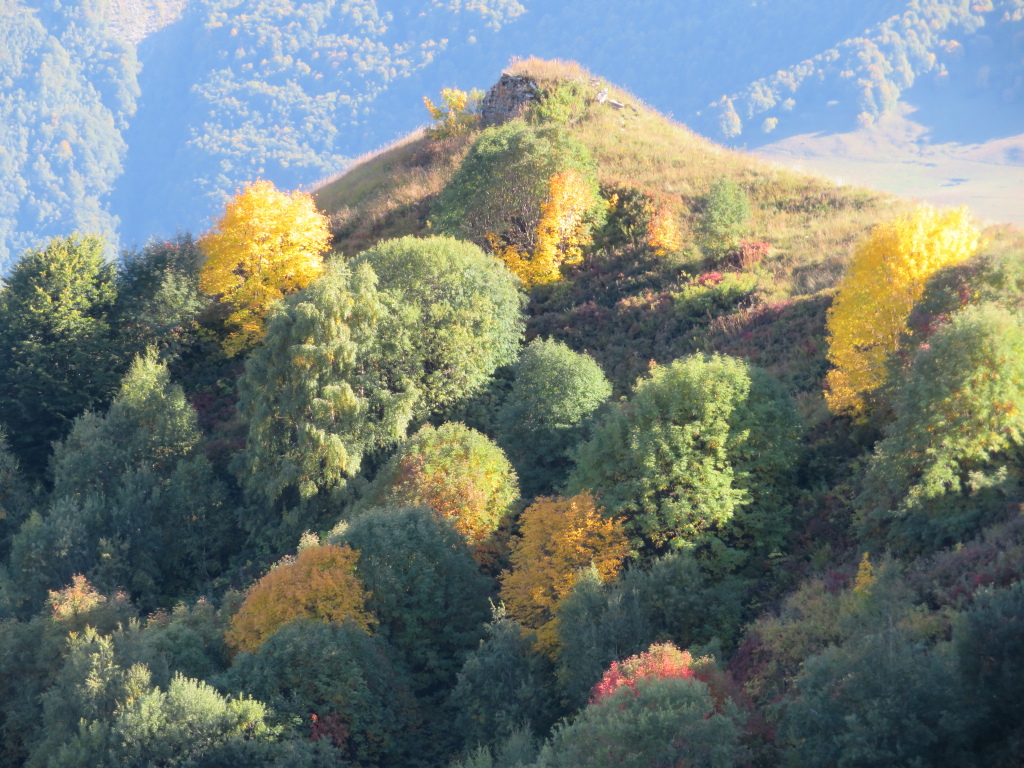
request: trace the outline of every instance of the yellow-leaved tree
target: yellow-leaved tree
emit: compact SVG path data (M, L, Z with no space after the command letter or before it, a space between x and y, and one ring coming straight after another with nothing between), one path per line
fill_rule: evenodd
M320 275L324 267L322 255L331 241L327 220L317 209L311 196L301 192L286 193L278 191L271 182L260 180L247 186L227 203L224 214L197 242L205 258L200 277L202 290L231 305L232 309L227 321L234 330L224 343L225 352L232 356L262 338L269 309L284 296L302 289Z
M560 278L560 265L577 263L582 259L582 248L591 242L590 233L592 226L590 219L596 202L591 188L580 173L572 168L553 174L549 180L549 195L541 207L541 217L537 227L535 243L533 252L524 251L513 245L503 246L493 234L488 234L491 246L512 272L518 276L527 287L552 282Z
M376 621L365 605L368 595L355 571L359 553L347 546L323 545L308 547L300 551L296 558L278 565L250 588L239 610L232 618L225 640L233 651L254 652L283 625L300 618L310 618L339 623L349 618L365 629Z
M603 581L617 576L630 547L619 521L605 518L589 492L585 491L569 499L542 497L524 511L520 519L520 534L513 542L511 557L512 569L502 574L501 596L511 617L537 632L539 649L553 656L557 648L557 626L556 609L575 584L579 570L593 564Z
M973 255L979 245L980 233L964 208L939 211L927 205L920 205L914 211L877 226L856 248L852 263L838 290L827 318L829 346L828 359L834 367L827 375L825 396L831 411L857 416L865 411L868 397L885 382L887 358L895 351L911 310L922 294L927 279L941 268L959 263Z

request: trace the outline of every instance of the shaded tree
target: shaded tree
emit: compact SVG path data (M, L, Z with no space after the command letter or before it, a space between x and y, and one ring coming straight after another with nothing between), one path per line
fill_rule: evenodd
M511 389L495 417L497 440L518 470L524 498L529 499L552 490L562 482L572 465L568 454L582 439L586 422L611 395L612 388L597 363L588 355L574 352L559 341L535 339L525 349L514 367L514 377Z
M958 542L998 516L1016 510L1022 498L1020 458L1024 440L1024 331L1019 317L993 304L964 309L917 350L894 405L895 417L871 459L857 503L860 533L882 538L894 549L916 552L935 549Z
M0 422L7 426L9 442L25 473L41 477L53 442L65 437L74 419L88 409L103 406L114 390L123 367L113 343L109 317L116 295L115 269L105 258L106 245L99 237L74 235L51 240L43 250L27 250L5 279L0 295Z
M417 714L407 682L391 661L392 653L383 637L372 635L350 619L339 623L326 623L306 618L280 626L254 653L240 653L221 685L226 689L244 692L266 703L272 710L269 722L293 727L337 749L337 757L361 766L404 766L416 747Z

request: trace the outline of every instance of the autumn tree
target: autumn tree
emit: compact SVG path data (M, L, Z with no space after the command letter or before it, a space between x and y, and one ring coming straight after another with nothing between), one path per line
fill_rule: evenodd
M517 275L527 287L549 283L559 279L562 265L578 263L582 258L584 246L590 244L595 211L600 202L594 195L594 190L579 171L569 169L554 173L548 181L548 197L542 204L532 253L512 243L506 243L495 233L487 234L490 247L502 260L513 274Z
M279 564L250 588L241 607L232 619L226 639L230 647L236 651L253 652L282 625L300 618L312 618L329 622L340 622L350 619L365 629L376 621L366 608L367 593L355 572L359 554L348 547L331 545L306 547L294 558Z
M112 395L125 366L117 353L110 317L116 296L115 269L106 259L106 244L100 237L76 235L52 239L43 249L26 251L4 279L0 295L0 423L6 426L8 443L28 476L42 477L53 442L66 437L74 419L88 409L103 407Z
M525 510L520 519L520 534L512 543L511 570L503 572L501 596L511 616L527 627L537 630L540 647L551 655L557 646L557 621L555 615L558 604L572 589L579 570L593 563L601 577L606 580L617 575L628 552L628 544L618 520L604 518L590 493L584 492L568 499L542 498Z
M979 242L979 232L964 207L943 212L922 204L913 211L876 226L858 245L848 272L840 285L827 318L829 341L828 358L833 367L826 379L826 401L834 413L864 414L872 396L885 382L889 356L895 352L912 308L923 292L927 279L940 268L962 262L974 254Z
M499 447L484 435L459 423L445 423L439 429L427 424L408 440L378 473L359 504L360 509L382 506L428 506L435 514L449 519L470 546L475 548L484 545L519 496L515 471Z
M707 564L721 570L737 568L782 546L788 524L789 496L793 490L793 471L799 445L800 426L794 404L780 384L763 371L734 357L694 355L652 369L648 378L639 382L631 398L609 412L575 453L576 465L566 485L570 492L591 489L608 515L622 519L635 547L654 553L693 548Z
M478 108L484 94L478 90L468 92L452 88L446 88L441 91L441 104L436 104L427 97L423 98L424 104L434 123L426 132L429 137L435 140L442 140L463 135L477 126L480 120Z
M589 355L575 352L559 341L537 338L528 345L515 365L512 387L495 417L497 440L517 468L524 496L528 499L542 493L549 493L563 481L572 464L568 454L582 439L586 422L611 395L612 388L600 367Z
M208 294L217 296L232 307L227 322L234 330L224 343L226 354L233 355L249 347L263 336L266 318L271 307L285 296L306 286L321 273L323 267L322 254L331 242L326 218L318 212L310 195L300 192L280 193L271 182L261 180L246 186L227 203L224 214L211 229L200 238L199 245L205 257L201 273L201 288Z
M556 174L572 171L579 176L565 176L563 180L582 180L582 193L578 183L565 186L563 192L570 200L581 194L596 204L599 199L595 164L587 149L565 128L553 125L533 126L520 121L511 121L502 125L486 129L477 137L459 168L437 198L431 213L431 224L437 231L470 240L483 247L490 246L489 240L496 240L502 248L509 246L521 254L535 254L544 204L551 200L551 183ZM557 230L565 205L550 207L552 214L549 236ZM593 214L598 217L601 212L598 206Z

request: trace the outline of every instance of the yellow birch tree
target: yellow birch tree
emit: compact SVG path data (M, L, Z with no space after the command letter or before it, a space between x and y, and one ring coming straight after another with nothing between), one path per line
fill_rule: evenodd
M318 212L311 196L301 192L286 193L278 191L271 182L260 180L247 186L227 203L224 214L198 242L205 259L200 276L201 290L233 306L227 322L234 330L223 345L229 357L250 346L262 337L269 309L286 295L303 289L323 271L322 255L329 245L330 237L326 218Z
M922 204L911 212L879 225L857 246L852 263L838 290L827 318L829 345L828 359L834 367L827 375L825 396L831 412L859 415L866 409L868 396L885 382L887 359L896 349L913 306L921 296L927 279L941 268L959 263L973 255L979 245L980 233L964 208L941 211Z
M488 233L488 239L494 251L527 287L552 282L560 278L560 265L578 263L582 257L582 248L590 242L590 227L589 215L595 206L593 193L581 174L572 168L553 174L549 180L549 196L542 206L533 253L524 252L513 245L502 246L495 235Z

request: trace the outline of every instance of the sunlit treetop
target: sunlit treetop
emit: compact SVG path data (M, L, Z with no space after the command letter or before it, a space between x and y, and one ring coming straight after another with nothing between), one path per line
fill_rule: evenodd
M322 255L329 245L330 235L325 217L318 212L311 196L300 192L286 193L278 191L271 182L259 180L245 187L227 203L224 214L198 242L205 258L201 271L201 288L207 294L218 296L233 307L227 323L235 329L225 343L225 351L230 355L236 354L262 337L269 308L284 296L304 288L323 271Z

